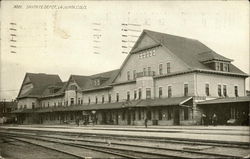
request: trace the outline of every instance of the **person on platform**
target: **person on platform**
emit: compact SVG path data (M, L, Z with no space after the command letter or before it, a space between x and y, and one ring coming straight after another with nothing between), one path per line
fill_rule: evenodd
M148 120L146 116L145 121L145 126L147 129L147 124Z
M80 117L76 117L76 125L79 126L80 119L78 118Z
M214 113L212 117L212 123L215 127L217 124L217 117L215 113Z
M202 125L205 125L203 126L207 125L207 117L203 112L202 117Z

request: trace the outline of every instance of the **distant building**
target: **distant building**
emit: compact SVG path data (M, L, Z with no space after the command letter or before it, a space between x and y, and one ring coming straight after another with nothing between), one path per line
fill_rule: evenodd
M15 115L11 113L13 111L17 109L17 102L15 101L7 101L3 100L5 101L0 101L0 123L7 122L14 122Z
M249 96L250 96L250 91L248 90L246 90L246 95Z
M199 102L204 102L213 99L246 96L245 79L249 76L243 72L230 62L234 61L218 54L197 40L146 30L144 30L127 57L119 69L90 76L71 75L67 82L62 82L58 75L39 74L29 73L26 74L17 98L18 102L18 110L14 111L18 116L20 123L53 123L57 124L74 122L76 118L86 121L94 122L98 124L139 125L143 125L146 117L149 125L185 125L200 124L201 120L201 114L206 112L209 117L213 113L217 113L219 119L226 112L220 111L225 108L220 109L215 112L208 112L204 103L199 106ZM227 116L228 119L235 117L237 113L240 114L248 110L247 105L236 109L233 105L229 107L225 107L227 111L235 111Z

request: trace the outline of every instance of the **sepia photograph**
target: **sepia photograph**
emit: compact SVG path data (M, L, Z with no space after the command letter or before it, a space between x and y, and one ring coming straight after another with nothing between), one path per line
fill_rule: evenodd
M165 0L148 1L142 0L26 0L1 0L0 11L0 159L69 159L82 158L87 159L130 158L134 159L177 158L250 158L250 49L249 45L250 33L250 6L247 0L236 1L220 0L203 1L199 0Z

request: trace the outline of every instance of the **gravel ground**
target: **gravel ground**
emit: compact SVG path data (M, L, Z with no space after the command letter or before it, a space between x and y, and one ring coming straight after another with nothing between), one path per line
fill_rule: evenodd
M1 156L6 159L63 159L75 159L77 158L66 154L65 154L55 151L46 149L39 146L35 146L30 144L25 143L9 139L6 139L0 136L0 156Z

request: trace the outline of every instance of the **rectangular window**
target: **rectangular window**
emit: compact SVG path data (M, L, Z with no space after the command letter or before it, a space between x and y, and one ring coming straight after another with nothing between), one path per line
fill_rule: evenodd
M47 104L48 108L49 106L49 101Z
M125 120L125 110L123 110L122 113L122 120Z
M137 92L138 91L134 90L134 99L138 98L137 97Z
M224 66L223 72L224 71L228 72L228 64L224 64L226 63L223 64Z
M221 89L221 85L218 85L218 96L221 97L222 96Z
M131 100L130 99L130 92L128 90L127 95L127 101Z
M152 118L152 116L151 111L147 111L147 114L146 115L148 120L151 120Z
M238 86L236 86L234 87L235 91L234 89L235 92L235 96L238 97Z
M167 73L170 73L171 72L170 63L169 61L167 64Z
M143 68L143 76L147 76L146 75L147 71L146 73L146 68Z
M54 107L56 107L56 102L54 102Z
M146 99L151 99L151 88L146 88Z
M184 120L188 120L188 108L184 108Z
M78 105L79 103L79 106L81 101L79 97L78 99Z
M162 91L162 87L159 87L159 98L162 98L162 93L163 95Z
M104 95L102 95L102 103L104 103Z
M32 102L32 109L35 109L35 104L36 103Z
M141 99L142 94L141 87L138 91L138 99Z
M188 96L188 84L184 84L184 96Z
M127 80L130 80L130 71L128 71L127 74Z
M223 71L223 63L220 63L220 71Z
M133 70L133 79L136 79L136 70Z
M151 67L148 67L148 74L150 77L151 73Z
M223 85L223 94L226 98L227 96L227 86L225 85Z
M230 118L232 119L236 119L236 111L235 107L230 107Z
M158 111L158 119L161 120L162 120L163 114L162 115L162 110L160 108Z
M220 69L220 65L217 61L216 63L216 70L219 71Z
M83 100L82 98L80 104L82 105L83 104Z
M91 101L90 96L88 99L88 102L90 105Z
M111 103L111 93L110 95L109 93L108 98L109 103Z
M163 65L161 64L159 64L159 75L162 75L163 73Z
M168 117L167 116L168 120L171 120L172 118L172 109L168 108L170 109L167 109L167 113Z
M205 84L205 90L206 96L207 96L211 95L209 93L209 84Z
M70 98L70 105L74 105L74 98Z
M116 101L119 102L119 93L116 93Z
M172 97L172 87L170 86L168 86L168 97Z
M135 121L136 116L134 111L133 113L132 111L132 121Z
M98 102L98 97L96 95L95 99L96 105Z
M138 120L141 120L141 109L138 109Z

